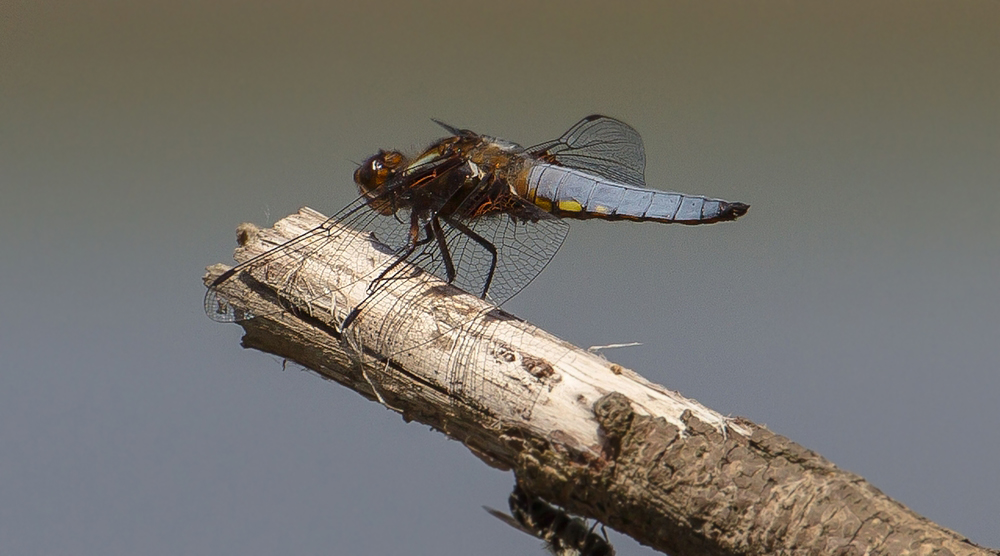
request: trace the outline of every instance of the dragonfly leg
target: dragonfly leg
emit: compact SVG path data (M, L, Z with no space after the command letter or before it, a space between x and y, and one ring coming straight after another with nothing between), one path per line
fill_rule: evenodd
M352 322L355 320L360 313L361 306L360 304L354 307L341 324L339 328L339 333L343 335Z
M411 243L402 254L401 254L374 279L371 282L368 288L369 294L373 293L380 283L399 265L407 260L417 249L430 242L434 237L429 223L424 229L425 237L414 240Z
M446 277L449 284L454 281L456 274L454 263L447 245L445 236L441 226L439 218L435 215L430 222L434 237L437 241L438 247L441 253L445 267Z
M434 237L432 233L430 225L424 227L425 237L419 238L419 232L411 233L411 237L416 239L412 240L405 250L375 278L371 281L367 289L369 297L373 294L380 284L397 266L405 261L420 247L430 242ZM344 332L359 315L363 304L367 301L367 297L351 310L340 326L340 332ZM418 226L417 220L413 219L412 223L414 227Z
M445 217L446 221L460 232L464 234L487 250L491 256L491 262L489 271L482 291L480 297L485 299L491 285L497 265L498 256L496 246L464 224L452 218Z

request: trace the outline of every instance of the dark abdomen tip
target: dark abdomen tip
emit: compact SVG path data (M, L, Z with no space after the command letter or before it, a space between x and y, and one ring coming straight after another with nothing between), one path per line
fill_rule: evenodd
M723 203L720 208L721 209L720 213L719 220L734 220L746 214L750 205L738 202L731 203Z

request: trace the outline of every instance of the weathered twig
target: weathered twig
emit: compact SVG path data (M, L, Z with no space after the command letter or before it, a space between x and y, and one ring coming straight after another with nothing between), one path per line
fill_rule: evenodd
M336 324L367 295L365 277L387 257L370 238L354 234L350 260L317 260L314 266L293 268L296 284L309 291L325 292L329 283L353 284L328 296L316 295L289 312L280 301L280 285L248 280L226 282L226 298L260 317L240 323L246 332L242 345L282 356L402 412L404 419L421 421L464 443L489 466L513 470L524 487L573 513L598 520L654 548L674 555L787 554L997 554L921 517L884 495L857 475L845 472L816 454L745 419L730 419L594 354L568 344L426 274L416 273L404 283L385 288L349 328L350 338L341 338ZM324 216L305 208L266 231L243 227L237 260L246 260L319 224ZM226 269L219 264L208 269L207 284ZM275 270L274 276L289 276L291 271ZM345 353L345 340L358 346Z

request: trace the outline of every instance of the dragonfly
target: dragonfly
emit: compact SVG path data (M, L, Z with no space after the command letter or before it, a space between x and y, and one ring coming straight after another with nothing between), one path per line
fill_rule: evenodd
M368 297L339 318L339 329L346 334L364 317L364 305L411 275L414 267L498 306L515 295L543 271L565 240L571 219L593 219L701 225L735 220L746 213L750 205L703 196L652 189L645 186L645 151L640 134L624 122L607 116L591 115L581 120L557 139L529 147L436 121L448 134L412 157L398 150L380 150L358 166L352 176L361 196L315 228L221 274L208 287L204 310L215 321L236 322L261 315L236 308L225 292L227 282L247 275L265 283L279 283L279 296L288 307L308 305L322 296L331 296L351 284L332 284L320 292L301 286L298 275L311 259L335 260L357 256L342 232L346 229L366 234L389 254L388 260L365 277ZM406 329L406 310L417 310L416 304L402 309L398 325L381 324L377 343L383 344L382 358L414 346L390 337ZM446 364L458 368L466 355L456 352ZM458 377L454 383L469 386L469 377ZM502 344L517 347L512 337Z
M594 530L598 523L588 526L585 520L571 515L557 507L550 505L540 498L529 494L518 482L508 499L510 515L484 505L486 511L512 527L544 541L546 549L554 556L615 556L615 551L605 535L598 535Z

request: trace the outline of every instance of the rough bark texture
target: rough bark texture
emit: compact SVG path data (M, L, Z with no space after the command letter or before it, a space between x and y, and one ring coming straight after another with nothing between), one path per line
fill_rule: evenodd
M478 457L493 467L513 470L526 489L575 514L593 518L652 547L673 555L846 554L997 554L923 518L881 493L860 477L839 469L818 455L745 419L730 419L589 352L572 346L475 298L453 290L431 277L416 273L411 284L389 291L354 323L351 340L365 344L363 353L346 353L335 323L364 297L364 284L327 303L317 299L293 311L282 311L280 286L252 279L226 282L225 295L231 302L262 316L239 323L246 331L242 345L284 357L402 412L404 419L420 421L464 443ZM318 291L336 275L367 276L386 260L367 237L357 236L354 261L323 261L323 270L303 266L275 271L275 276L318 281L309 285ZM321 223L323 216L306 208L265 231L243 226L236 260L247 260ZM210 284L226 267L212 266L204 280Z
M598 470L576 467L563 455L541 446L522 457L520 470L527 486L543 497L567 502L570 511L602 516L605 524L672 555L783 554L850 555L873 554L997 554L925 519L890 498L858 476L840 469L821 456L744 419L739 424L752 431L750 435L724 434L689 414L682 415L684 430L655 416L636 414L627 398L616 393L603 397L594 408L607 442L606 464Z

